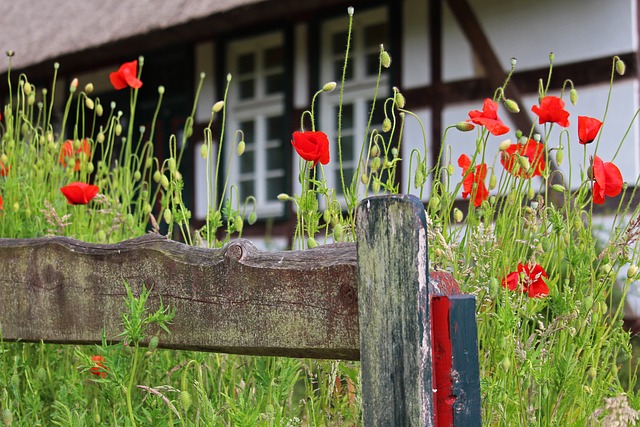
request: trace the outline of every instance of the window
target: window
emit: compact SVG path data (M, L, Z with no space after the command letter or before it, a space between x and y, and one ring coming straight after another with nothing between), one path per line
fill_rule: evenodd
M343 102L341 132L342 164L345 186L349 186L357 168L363 148L363 143L369 139L366 133L376 81L378 73L380 48L381 44L387 46L388 38L387 11L385 7L355 14L350 51L349 64L346 72ZM342 78L345 49L347 40L348 22L345 18L338 18L324 23L321 30L321 47L320 70L321 84L331 81L340 82ZM320 116L321 130L325 131L330 138L332 161L324 168L328 186L335 188L338 194L342 194L342 188L337 151L337 137L339 102L339 94L337 90L321 97ZM372 126L379 129L384 117L382 109L384 100L391 92L389 86L389 75L383 70Z
M287 166L286 127L284 110L285 68L285 57L282 33L275 33L229 43L227 52L227 65L233 77L228 98L228 125L225 139L227 159L230 153L234 132L240 130L244 133L245 151L242 156L232 155L230 165L230 183L236 185L242 202L247 196L254 196L257 201L257 212L259 216L266 217L280 216L284 214L284 204L277 200L277 194L287 191Z

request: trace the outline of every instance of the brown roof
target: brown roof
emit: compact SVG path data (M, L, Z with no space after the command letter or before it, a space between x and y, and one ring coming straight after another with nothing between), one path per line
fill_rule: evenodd
M265 1L261 0L68 0L32 0L16 1L6 0L0 2L0 52L13 50L15 55L12 61L14 69L22 69L63 57L74 52L90 51L100 47L169 28L184 25L195 20L201 20L211 16ZM5 72L9 62L4 58L0 62L0 73Z

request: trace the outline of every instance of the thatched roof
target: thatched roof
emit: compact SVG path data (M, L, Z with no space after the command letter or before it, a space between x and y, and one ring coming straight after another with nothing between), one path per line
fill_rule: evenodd
M66 56L76 52L91 51L107 45L117 45L118 41L134 40L136 36L147 35L171 28L187 25L191 22L230 12L265 0L123 0L28 0L16 1L6 0L0 2L0 52L12 50L16 53L12 61L14 69L22 69ZM0 73L7 70L8 61L4 58L0 63Z

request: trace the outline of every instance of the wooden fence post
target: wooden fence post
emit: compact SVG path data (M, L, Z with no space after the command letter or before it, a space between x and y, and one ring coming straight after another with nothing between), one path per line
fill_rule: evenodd
M363 418L365 426L438 426L481 426L477 334L475 319L475 298L471 295L462 295L456 283L447 272L428 272L426 225L425 213L421 201L413 196L389 196L366 199L359 205L357 228L358 283L360 347L363 397Z

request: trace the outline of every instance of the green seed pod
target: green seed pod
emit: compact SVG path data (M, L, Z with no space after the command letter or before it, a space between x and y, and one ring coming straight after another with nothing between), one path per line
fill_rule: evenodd
M414 177L414 185L416 189L421 187L424 183L426 180L424 175L420 169L418 169Z
M88 163L87 164L87 171L89 174L93 173L94 169L95 169L93 164L94 163L90 162Z
M626 65L625 64L622 60L618 58L616 61L615 66L616 72L621 76L625 74L626 69Z
M504 105L507 110L512 113L519 113L520 111L518 104L513 100L509 99L504 100Z
M528 171L531 167L531 165L529 159L525 156L518 156L517 158L522 168L526 171Z
M496 175L492 173L489 180L489 190L493 190L497 185L497 179Z
M554 184L551 186L552 190L553 190L559 193L565 193L566 190L565 187L560 184Z
M331 212L329 209L325 209L323 212L323 221L328 224L331 220Z
M535 196L535 191L533 187L534 186L529 186L528 191L528 196L529 200L533 200Z
M244 140L242 140L238 143L237 150L237 155L240 156L245 152L246 145Z
M453 216L454 220L458 223L462 222L464 216L463 212L459 209L458 208L454 208L453 212Z
M239 215L236 215L234 219L234 226L237 232L241 233L243 229L244 222L243 218Z
M382 123L382 131L384 132L388 132L391 130L392 126L391 120L389 118L385 118Z
M100 131L97 136L96 141L99 143L103 143L105 139L105 137L104 132Z
M405 107L406 101L403 95L398 91L395 95L395 99L394 97L397 106L401 109Z
M192 403L192 399L190 393L185 390L184 390L179 393L178 399L179 403L185 413L188 411Z
M255 211L252 211L249 216L248 219L248 224L251 225L255 224L255 223L257 220L257 215Z
M391 60L390 56L387 51L385 51L383 50L380 54L380 61L381 65L385 68L389 68L391 64Z
M97 104L96 108L95 109L97 116L101 117L103 114L103 108L101 104Z
M171 224L172 218L172 213L170 209L168 208L167 207L164 211L163 216L164 220L167 224Z
M156 170L153 175L153 180L157 183L159 183L161 180L163 176L160 171Z
M137 170L136 170L133 175L133 178L135 182L139 181L141 178L141 172Z
M577 105L578 101L578 93L576 89L574 88L572 88L569 93L570 101L574 106Z
M161 178L160 182L162 186L165 190L167 190L169 186L169 181L167 177L168 176L162 175Z
M148 346L149 350L154 350L157 348L159 341L159 339L157 335L156 335L151 338L151 339Z
M472 130L476 127L474 125L465 121L460 121L462 122L459 122L455 125L456 129L463 132L467 132Z
M309 249L312 249L318 246L318 244L314 238L313 237L309 237L307 240L307 245Z
M119 122L115 127L115 132L116 136L120 136L122 132L122 126Z
M564 157L564 153L562 148L558 148L560 149L557 149L555 157L556 163L559 166L561 166Z
M338 240L342 237L343 233L343 226L339 223L335 225L333 231L334 238Z

